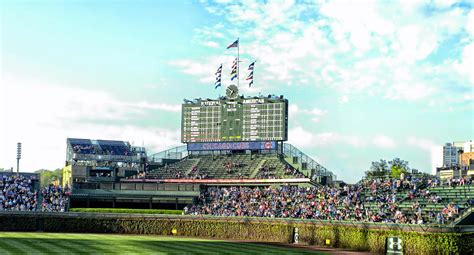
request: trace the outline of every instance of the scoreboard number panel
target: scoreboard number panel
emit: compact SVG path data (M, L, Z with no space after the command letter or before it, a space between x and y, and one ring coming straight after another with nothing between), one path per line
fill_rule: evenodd
M267 98L263 97L255 98L242 98L238 97L233 99L211 100L198 100L191 102L187 102L182 105L182 126L181 139L183 143L210 142L263 141L286 141L288 130L288 100L281 98Z

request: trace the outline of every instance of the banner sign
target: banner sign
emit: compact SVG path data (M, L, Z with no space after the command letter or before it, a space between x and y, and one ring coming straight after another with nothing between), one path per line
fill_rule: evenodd
M264 142L225 142L203 143L188 143L187 146L188 151L200 151L223 150L276 150L277 145L276 141L266 141Z

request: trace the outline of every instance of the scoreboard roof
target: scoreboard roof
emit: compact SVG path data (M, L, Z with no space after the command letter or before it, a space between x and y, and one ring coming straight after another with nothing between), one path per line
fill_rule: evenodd
M288 100L281 97L270 96L268 97L238 97L234 99L222 98L215 100L208 99L204 100L199 99L192 101L186 100L182 107L182 114L181 137L183 143L210 142L230 142L253 141L286 141L288 130Z

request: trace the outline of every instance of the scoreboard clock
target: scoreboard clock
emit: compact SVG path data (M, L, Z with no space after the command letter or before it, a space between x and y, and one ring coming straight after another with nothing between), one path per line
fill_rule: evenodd
M213 142L237 142L242 141L247 142L256 141L286 141L288 132L288 100L281 97L270 96L268 97L251 97L243 98L238 95L238 88L234 85L230 85L226 90L226 97L221 99L213 100L209 99L205 100L186 101L182 106L181 142L186 143Z

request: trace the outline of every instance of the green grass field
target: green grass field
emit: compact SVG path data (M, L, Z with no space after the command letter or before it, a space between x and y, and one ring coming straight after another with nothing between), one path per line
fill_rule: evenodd
M264 244L233 242L218 240L160 236L123 235L109 234L80 234L46 233L0 232L0 254L100 254L184 254L182 253L191 254L323 254L313 251L288 247L284 247L268 244Z

